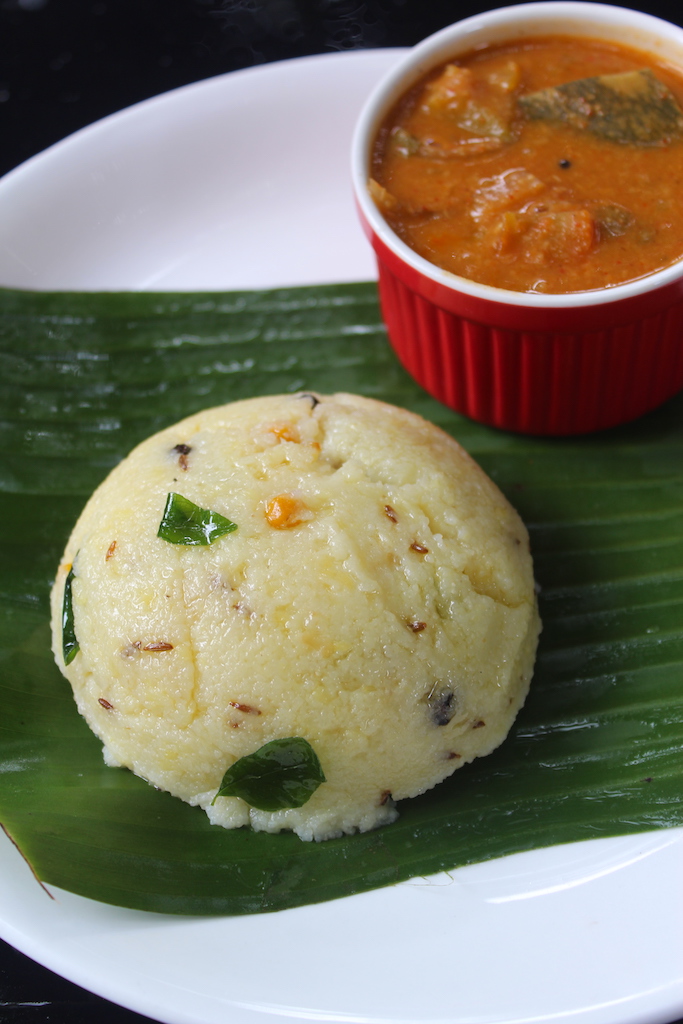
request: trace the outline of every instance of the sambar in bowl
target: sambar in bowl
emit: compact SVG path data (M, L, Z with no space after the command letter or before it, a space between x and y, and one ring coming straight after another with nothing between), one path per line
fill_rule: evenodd
M595 3L543 2L510 7L469 18L437 33L410 51L375 90L360 116L353 144L353 178L358 210L378 260L380 299L391 342L404 365L431 394L470 417L498 427L534 434L571 434L603 429L632 419L660 404L683 386L683 80L683 29L640 12Z

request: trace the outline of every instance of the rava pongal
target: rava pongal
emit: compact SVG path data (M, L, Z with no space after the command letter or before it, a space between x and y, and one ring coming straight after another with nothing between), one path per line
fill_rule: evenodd
M52 594L53 643L57 662L72 685L79 710L103 743L106 763L125 766L152 784L204 809L213 823L275 832L291 828L303 839L326 839L383 825L398 816L394 802L420 794L503 741L528 691L539 627L527 533L518 516L488 477L450 436L412 413L359 396L301 394L250 399L199 413L147 439L120 463L89 500L68 543Z

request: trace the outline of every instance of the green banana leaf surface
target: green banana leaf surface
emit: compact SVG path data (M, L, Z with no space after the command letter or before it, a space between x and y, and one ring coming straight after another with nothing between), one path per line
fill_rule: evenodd
M0 822L42 881L101 901L138 909L181 914L238 914L281 909L345 896L412 877L537 847L683 824L683 395L630 425L591 436L557 440L516 436L477 425L430 399L402 370L389 348L372 283L220 294L124 294L0 292L0 524ZM64 544L87 497L113 466L146 436L199 409L254 395L304 390L357 392L410 408L448 430L468 449L516 506L530 529L544 627L531 694L507 741L492 755L471 764L422 797L399 804L399 821L377 832L306 844L290 833L273 835L212 827L204 815L123 770L105 767L99 743L78 715L68 686L52 660L48 623L48 594Z

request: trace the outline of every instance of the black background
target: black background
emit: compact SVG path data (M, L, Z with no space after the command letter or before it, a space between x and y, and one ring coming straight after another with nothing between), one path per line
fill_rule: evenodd
M0 0L0 175L79 128L134 103L185 84L252 65L313 54L359 48L412 45L437 29L494 5L439 0L175 0ZM0 1024L134 1024L148 1019L115 1006L55 976L0 941ZM625 4L683 25L683 9L678 3Z

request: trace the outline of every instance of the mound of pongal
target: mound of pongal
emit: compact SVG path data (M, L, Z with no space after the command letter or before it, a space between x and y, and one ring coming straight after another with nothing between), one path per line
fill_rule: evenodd
M213 823L275 832L291 828L303 839L320 840L380 826L396 818L396 801L418 795L503 741L528 691L539 628L527 534L520 519L492 482L452 438L413 413L358 396L301 394L250 399L199 413L144 441L111 473L86 505L67 546L52 594L53 645L59 666L71 684L79 710L103 744L106 763L125 766L152 784L204 809Z

